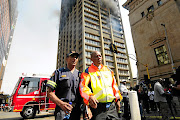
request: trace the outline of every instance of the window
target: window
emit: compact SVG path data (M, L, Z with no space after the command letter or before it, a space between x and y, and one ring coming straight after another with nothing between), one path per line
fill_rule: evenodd
M158 6L162 5L162 1L160 0L158 1L157 2Z
M115 65L111 62L106 62L106 65L109 66L113 66Z
M105 56L105 59L109 60L113 60L113 57L111 56Z
M119 77L120 81L127 80L128 80L128 77L121 76Z
M87 37L95 39L100 40L100 38L101 37L97 36L87 33L85 33L85 37Z
M87 52L86 50L85 55L89 57L91 56L91 52Z
M105 44L104 42L104 47L109 48L110 47L109 44Z
M39 89L39 83L40 79L39 78L35 78L28 77L24 78L24 80L23 80L20 88L19 89L18 94L27 94L35 91Z
M85 42L88 43L95 45L96 45L100 46L100 42L98 42L88 39L85 38Z
M92 27L96 29L99 29L99 26L91 24L92 23L85 22L85 25L88 26Z
M85 49L92 50L93 51L97 51L101 52L100 48L98 47L96 47L85 45ZM82 47L81 48L82 50Z
M86 59L86 63L91 64L92 63L91 59L87 58Z
M149 12L154 11L154 6L153 5L151 6L147 9L148 11Z
M110 43L111 41L108 39L107 38L103 38L104 40L104 42L106 42Z
M162 65L170 63L170 61L168 57L167 51L164 45L161 46L154 49L155 53L157 59L158 65Z
M145 15L144 11L143 13L142 11L141 16L144 17Z

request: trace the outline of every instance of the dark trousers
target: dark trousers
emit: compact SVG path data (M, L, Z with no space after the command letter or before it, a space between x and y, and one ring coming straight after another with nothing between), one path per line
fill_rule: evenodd
M151 111L156 111L156 106L154 100L151 100L149 101L150 105Z
M130 117L130 113L129 109L128 98L127 97L123 97L124 107L124 113L123 117L127 118Z
M80 120L81 110L80 109L80 105L76 105L75 108L74 106L72 112L71 110L70 119L68 120ZM58 110L58 112L56 109L55 114L55 120L64 120L65 114L66 113L62 110Z
M106 108L106 103L98 103L98 105L96 109L91 108L91 109L93 116L91 120L120 120L120 117L119 119L118 115L115 103L113 101L109 108Z

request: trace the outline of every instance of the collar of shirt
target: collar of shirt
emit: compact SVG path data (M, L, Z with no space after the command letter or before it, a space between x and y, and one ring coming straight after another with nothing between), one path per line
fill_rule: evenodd
M101 64L98 66L94 65L94 63L91 64L94 66L96 66L99 70L104 66Z

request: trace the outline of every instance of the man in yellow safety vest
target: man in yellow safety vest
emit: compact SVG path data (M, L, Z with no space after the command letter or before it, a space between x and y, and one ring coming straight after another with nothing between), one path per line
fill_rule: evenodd
M90 120L100 120L104 119L109 120L119 120L118 113L116 112L120 110L120 102L122 99L122 97L118 88L114 75L113 71L109 68L103 65L102 64L102 57L100 52L96 51L93 51L91 55L91 61L93 62L90 67L89 67L81 74L80 91L81 96L84 98L84 103L86 104L88 113L88 117L91 118L92 116L92 119Z

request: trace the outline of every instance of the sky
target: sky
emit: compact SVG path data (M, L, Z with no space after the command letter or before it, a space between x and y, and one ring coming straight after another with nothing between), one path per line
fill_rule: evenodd
M59 30L58 32L60 13L60 6L61 0L18 0L18 16L16 25L13 37L9 55L3 81L1 90L6 94L12 95L11 94L20 76L22 76L22 73L28 73L45 74L50 76L56 68L57 51L58 41L58 36ZM121 7L122 16L124 29L128 47L128 53L135 55L134 50L131 33L129 24L128 11ZM137 71L135 61L130 60L132 68L133 73L133 77L136 77ZM122 4L127 0L120 0L120 4Z

